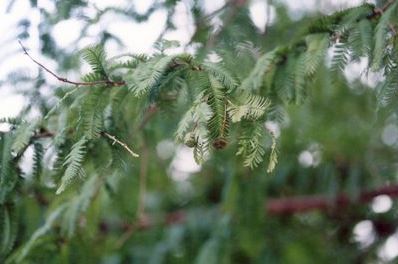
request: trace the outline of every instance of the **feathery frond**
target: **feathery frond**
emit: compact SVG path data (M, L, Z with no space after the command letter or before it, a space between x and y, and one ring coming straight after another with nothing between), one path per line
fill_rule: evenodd
M85 182L79 195L74 197L67 204L65 211L62 218L61 225L61 230L66 233L68 237L72 237L74 235L77 223L78 220L82 213L86 211L91 201L97 192L101 184L101 179L96 175L94 175Z
M231 75L232 74L225 69L221 66L221 65L209 62L207 62L203 64L204 71L205 70L210 74L216 78L226 89L227 93L231 92L238 86L238 82L235 77Z
M213 142L213 146L216 148L224 148L226 143L225 141L228 134L229 124L230 120L225 100L226 96L225 93L225 89L219 81L214 77L210 75L209 78L209 85L204 94L208 97L207 102L212 111L212 115L208 122L209 137ZM218 142L220 144L218 147Z
M345 67L347 64L349 60L350 56L350 49L347 43L338 43L334 45L333 50L333 56L331 66L331 71L334 72L340 72L344 71Z
M239 106L230 102L228 109L231 117L231 121L235 123L239 122L243 119L251 119L256 120L262 116L270 105L270 100L257 95L250 94L246 93L242 93L240 96L241 98Z
M0 259L4 258L12 249L15 243L17 235L17 226L18 222L16 209L11 205L6 205L0 206Z
M155 88L160 85L163 79L167 74L170 65L179 55L173 55L171 56L166 56L153 59L145 64L140 64L134 71L131 77L128 81L129 90L136 96L140 97L146 94L151 90Z
M265 54L260 57L257 62L250 74L242 83L239 89L249 92L257 91L261 86L263 82L263 78L264 76L278 60L279 58L279 52L281 51L277 48Z
M239 137L238 144L239 146L236 155L241 155L244 159L243 165L246 167L254 168L258 166L263 160L263 155L264 157L266 151L264 146L265 142L265 129L262 123L258 122L252 122L246 123L243 127L243 134Z
M73 145L71 151L66 157L64 164L66 168L65 172L61 180L61 183L59 187L56 192L56 194L62 193L76 178L83 177L85 173L82 165L84 157L86 153L86 147L87 139L83 136L78 142Z
M0 205L4 203L9 195L13 190L17 182L18 176L17 170L13 162L12 148L13 138L11 134L6 134L0 133L0 149L1 153L0 164Z
M386 80L378 85L377 88L377 94L378 104L381 106L387 106L392 103L393 99L396 99L398 96L398 70L395 70L389 74Z
M12 151L18 154L20 154L20 152L24 150L29 143L32 137L33 136L38 124L37 122L30 122L32 123L25 122L18 126L15 133L15 138L12 147Z
M82 57L91 67L94 73L99 74L102 78L103 79L107 79L108 77L106 70L106 55L105 51L101 45L94 45L96 46L92 46L85 48L82 52Z
M390 37L388 33L391 21L394 15L395 17L398 4L396 1L387 11L382 14L376 27L375 26L374 43L374 49L373 54L372 69L379 70L381 67L386 48L388 45L387 39Z
M43 166L42 165L42 160L44 155L44 151L43 147L41 143L35 142L33 146L34 148L33 158L33 162L32 175L34 179L38 179L42 171Z
M304 56L304 61L306 69L305 70L305 75L310 76L314 75L318 68L324 61L326 54L329 42L328 35L322 34L313 34L306 37L307 49Z
M109 91L105 89L96 89L91 91L85 96L84 96L81 108L80 113L81 118L79 123L80 124L84 134L88 140L94 139L99 137L104 125L103 122L103 114L108 97L106 95Z

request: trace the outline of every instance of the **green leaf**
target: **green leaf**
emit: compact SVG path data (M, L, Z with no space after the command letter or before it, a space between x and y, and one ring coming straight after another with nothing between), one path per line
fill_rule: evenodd
M89 140L98 138L104 126L103 119L103 113L106 106L107 100L109 99L107 95L110 90L102 89L95 89L97 90L92 90L85 96L84 96L80 113L81 118L79 124L81 127L86 138Z
M32 235L29 240L23 247L20 253L17 257L17 263L19 263L26 258L39 239L44 236L49 232L50 232L57 219L59 218L65 209L65 205L60 205L62 206L59 206L53 211L51 213L46 219L44 225L37 229Z
M24 123L23 123L19 126L18 127L15 133L15 138L12 147L12 151L16 153L16 154L20 154L25 149L29 143L32 137L33 136L38 124L38 122L32 122L30 123L26 122Z
M61 180L61 183L59 187L56 192L56 194L62 193L76 178L80 178L84 176L85 172L82 166L83 160L86 153L86 147L87 139L83 136L78 142L73 145L71 151L67 156L63 166L67 166L65 172Z
M314 75L320 65L324 62L324 58L326 57L327 47L328 49L329 40L328 35L324 34L313 34L306 37L307 49L304 56L305 70L305 75L310 76Z
M0 204L4 203L10 193L12 192L16 185L18 177L18 172L14 162L13 161L13 157L11 148L13 140L11 134L6 134L0 133L0 150L2 151L1 155L0 164Z
M228 115L227 108L225 100L226 99L225 90L221 83L213 76L209 76L209 85L205 91L205 95L207 96L207 103L212 111L212 115L208 122L209 137L213 140L225 139L228 136L229 122L230 119Z
M236 105L231 102L228 108L229 113L231 117L231 121L235 123L239 122L243 119L249 119L256 120L262 116L263 116L266 110L270 105L271 103L269 99L259 96L251 94L245 93L241 93L238 97L240 100L240 105Z
M85 48L82 52L82 58L90 65L93 72L99 74L103 79L107 79L107 74L105 69L106 61L106 54L102 46L100 45L95 45L97 46L92 46Z
M280 52L278 48L277 48L272 51L265 54L260 57L257 62L253 69L247 78L243 80L243 81L239 89L249 92L257 91L262 85L264 76L278 60L279 58L279 52Z
M8 206L0 206L0 241L1 239L0 248L0 257L5 256L10 252L14 245L16 239L17 233L17 227L18 221L17 217L16 210L14 207Z
M396 14L396 9L398 5L396 1L395 3L386 10L381 16L377 25L375 29L374 40L374 47L373 54L372 69L379 70L382 66L383 58L386 52L386 48L388 44L386 40L390 37L387 33L391 24L391 20Z
M235 77L232 76L231 73L221 66L221 65L213 63L208 62L203 64L203 68L211 75L214 77L226 88L227 92L231 92L232 91L238 86L238 82Z
M244 159L243 163L245 167L255 168L263 161L263 157L265 154L265 129L262 123L258 122L252 122L248 123L245 123L242 128L243 132L238 141L238 150L236 155L241 155Z

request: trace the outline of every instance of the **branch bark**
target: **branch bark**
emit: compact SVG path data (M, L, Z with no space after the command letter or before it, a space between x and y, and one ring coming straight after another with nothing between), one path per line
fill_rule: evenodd
M324 195L304 196L298 196L283 198L271 198L266 201L264 208L268 216L281 216L285 215L301 214L316 210L327 212L328 211L337 211L346 209L350 206L369 203L374 198L380 195L387 195L393 198L398 198L398 184L396 185L390 185L381 187L373 190L361 192L356 199L351 198L347 193L341 193L334 197ZM187 220L187 213L181 209L167 214L163 219L159 220L148 216L127 227L128 235L123 241L123 243L119 243L119 247L125 243L129 237L131 237L135 231L146 230L158 225L169 225L183 223Z
M23 45L21 41L18 41L23 50L25 55L26 55L36 64L41 68L50 74L58 80L65 83L71 84L77 86L90 86L101 85L105 85L113 87L120 86L124 86L126 83L123 81L117 81L105 80L90 82L86 82L72 81L64 77L62 77L58 75L54 72L49 69L30 55L27 50Z
M322 195L314 196L303 196L284 198L269 199L265 206L267 213L271 215L282 215L304 213L315 210L325 211L332 210L340 210L352 205L369 203L374 197L381 195L387 195L393 198L398 197L398 185L389 185L370 191L365 191L359 194L359 196L355 199L350 198L348 194L344 193L341 193L334 197L335 198Z

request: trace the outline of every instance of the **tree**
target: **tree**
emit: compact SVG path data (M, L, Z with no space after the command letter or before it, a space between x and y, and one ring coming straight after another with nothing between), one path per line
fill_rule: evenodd
M262 30L254 25L249 15L250 1L230 0L212 13L205 13L201 1L157 1L144 13L137 12L133 6L98 9L91 18L85 12L90 5L85 1L54 1L57 13L41 10L43 19L40 25L41 56L50 56L60 66L55 70L33 55L25 45L26 30L19 35L21 47L27 62L35 64L40 70L38 75L30 78L18 71L7 81L28 88L21 91L31 102L18 117L0 120L11 127L0 136L1 161L0 166L0 261L6 263L352 263L388 262L397 256L386 253L385 244L396 241L396 211L389 208L390 197L398 196L396 181L397 125L398 51L397 44L398 2L391 0L361 5L329 13L307 13L293 20L285 4L276 1L267 3L268 13L275 12L274 21L269 19ZM76 16L85 20L79 40L87 36L90 27L109 13L142 23L159 10L167 11L166 25L151 54L124 54L109 57L108 43L119 43L116 36L106 30L99 33L99 41L81 50L68 51L58 47L51 34L51 26ZM176 27L174 17L180 5L186 5L196 28L185 48L197 47L193 52L176 52L177 42L163 37ZM82 62L91 69L77 80L65 76L68 71L80 72ZM50 95L40 92L48 83L45 78L57 80ZM361 76L346 69L360 63L365 66ZM20 168L27 158L32 151L32 165L28 172ZM187 155L201 165L182 167L188 162ZM37 8L37 1L30 1L32 8ZM19 25L30 25L27 20Z

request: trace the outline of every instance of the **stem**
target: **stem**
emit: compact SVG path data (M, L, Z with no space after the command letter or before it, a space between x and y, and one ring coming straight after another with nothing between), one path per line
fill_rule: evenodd
M113 140L113 144L116 143L123 147L125 149L134 157L139 157L139 155L133 151L127 146L128 145L124 143L119 140L114 136L109 134L106 132L104 132L100 133L104 136L108 137L109 139Z
M18 40L19 43L23 50L25 55L26 55L36 64L54 77L58 80L62 82L72 84L76 86L86 86L105 85L114 87L119 86L124 86L126 83L123 81L119 81L103 80L91 82L80 82L68 80L67 78L59 76L54 72L49 69L41 63L32 57L28 52L26 48L25 48L20 40Z

